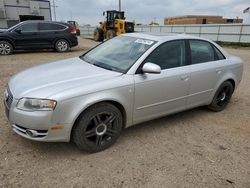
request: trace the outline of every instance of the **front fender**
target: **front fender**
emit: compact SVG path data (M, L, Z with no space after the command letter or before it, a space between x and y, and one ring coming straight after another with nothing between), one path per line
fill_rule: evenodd
M89 107L97 103L107 101L112 101L120 104L124 108L126 115L126 126L128 126L132 124L133 101L134 94L134 90L132 86L125 86L123 87L94 93L82 96L77 97L61 102L59 102L53 114L52 121L55 123L70 124L72 127L79 116L83 112Z

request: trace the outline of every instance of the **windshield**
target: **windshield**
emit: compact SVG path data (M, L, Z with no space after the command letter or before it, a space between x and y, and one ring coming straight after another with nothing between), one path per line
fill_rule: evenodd
M124 36L119 36L107 41L100 45L95 48L81 57L83 60L94 65L110 70L119 72L124 73L126 73L133 64L152 46L155 44L155 41Z

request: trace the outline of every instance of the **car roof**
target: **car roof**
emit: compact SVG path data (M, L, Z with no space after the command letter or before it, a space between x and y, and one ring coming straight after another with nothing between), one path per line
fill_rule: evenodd
M20 23L54 23L67 25L67 23L65 22L52 21L38 20L26 20L28 21L24 21Z
M185 39L198 39L202 40L211 41L206 39L194 36L185 34L186 33L181 34L175 33L142 33L136 32L138 33L129 33L122 35L124 36L128 36L133 37L146 39L151 40L162 42L170 40Z

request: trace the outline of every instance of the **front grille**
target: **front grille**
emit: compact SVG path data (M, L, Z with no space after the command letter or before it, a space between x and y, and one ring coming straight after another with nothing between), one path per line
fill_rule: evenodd
M12 108L11 107L11 105L13 101L13 96L8 86L6 91L5 98L5 102L8 109Z

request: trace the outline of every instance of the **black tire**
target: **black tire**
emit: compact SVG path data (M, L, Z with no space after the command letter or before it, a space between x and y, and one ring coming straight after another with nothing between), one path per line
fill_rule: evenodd
M115 31L112 29L111 29L107 31L106 38L109 39L114 38L116 35Z
M55 44L55 48L57 52L64 52L68 51L70 47L68 41L64 39L61 39L57 40Z
M93 106L88 109L81 115L77 121L72 133L74 143L78 146L79 149L87 151L92 153L101 151L106 149L113 145L116 142L120 135L123 127L122 122L122 115L120 111L116 107L109 103L100 103Z
M215 112L219 112L225 109L228 104L229 103L231 98L234 91L234 88L231 82L227 81L223 83L222 84L216 92L212 102L208 107L211 110Z
M94 40L98 42L102 42L104 39L104 33L102 29L98 28L97 27L94 31Z
M0 55L9 55L13 53L13 45L7 41L0 41Z

